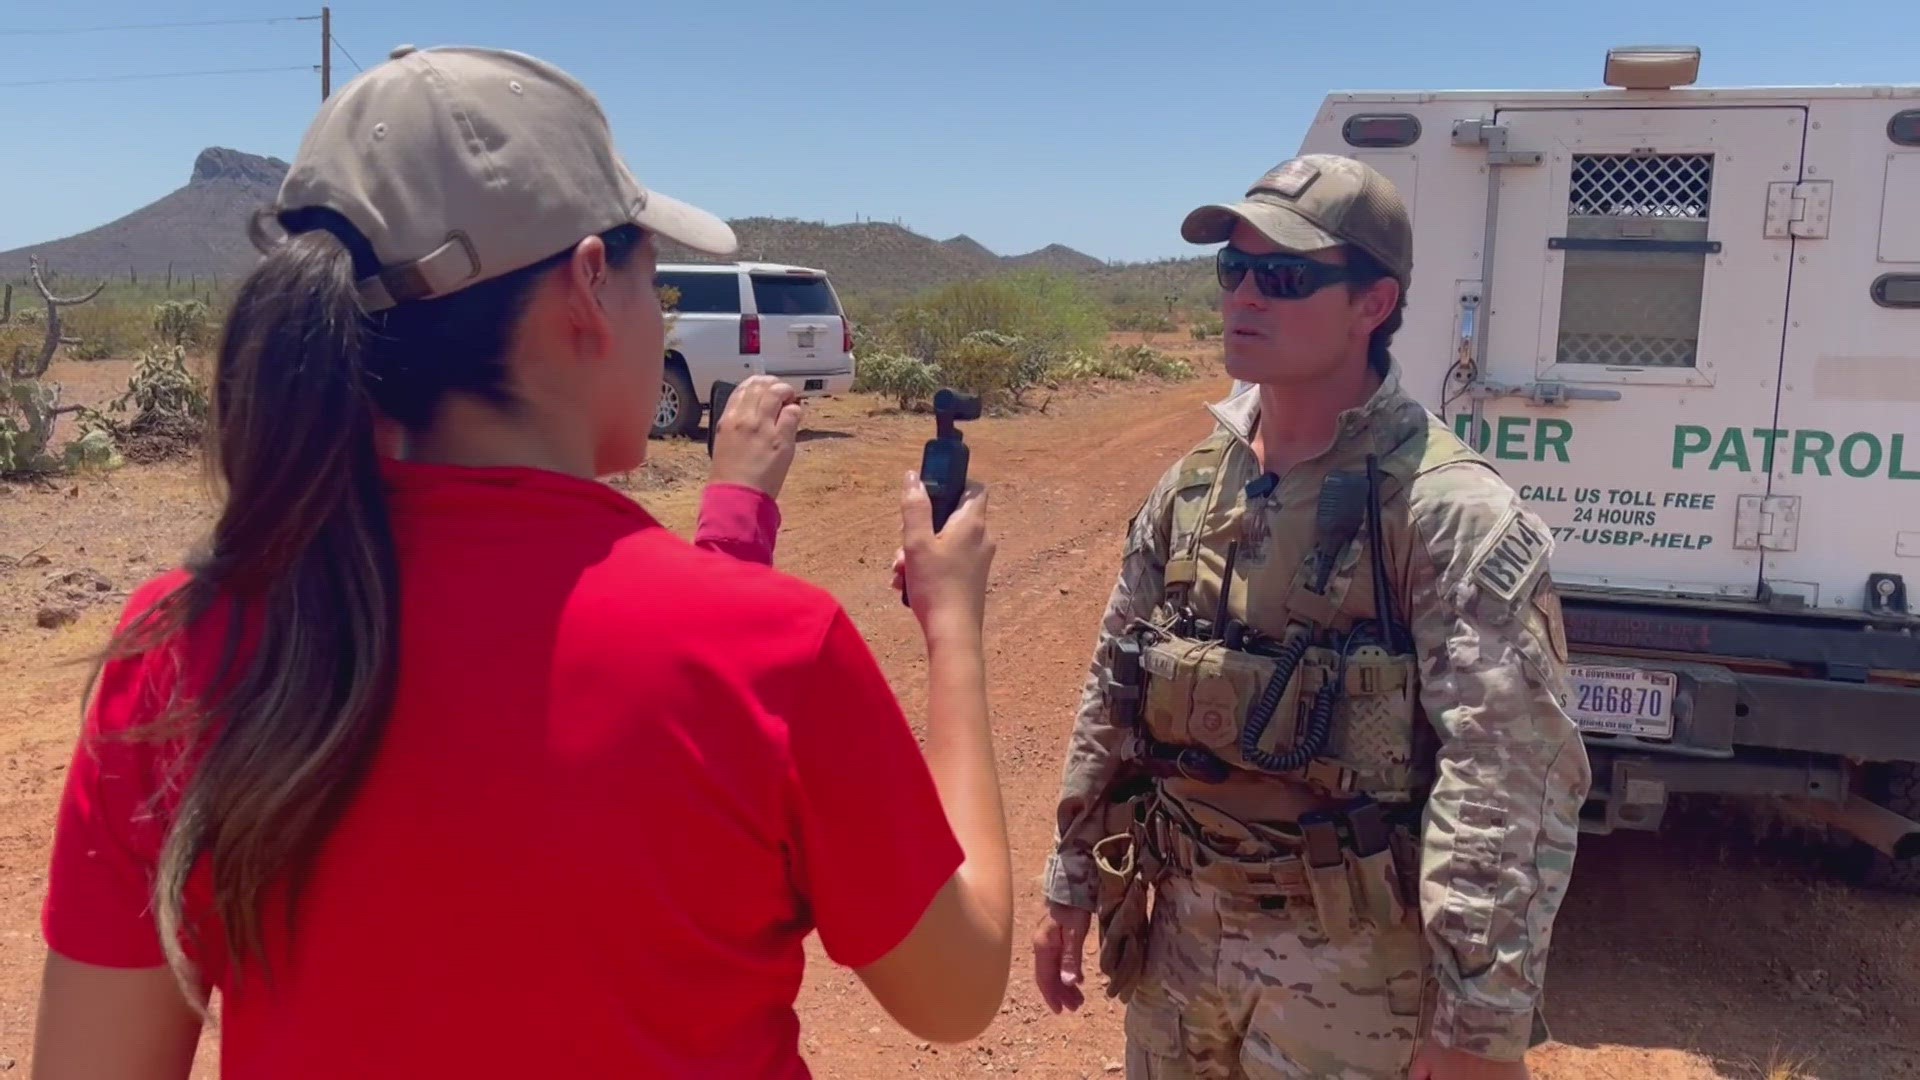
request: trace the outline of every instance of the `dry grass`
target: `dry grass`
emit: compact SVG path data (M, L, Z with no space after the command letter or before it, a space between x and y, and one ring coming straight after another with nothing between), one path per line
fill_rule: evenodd
M1817 1080L1816 1074L1811 1071L1812 1057L1783 1057L1779 1048L1771 1050L1765 1065L1755 1061L1751 1066L1757 1080Z

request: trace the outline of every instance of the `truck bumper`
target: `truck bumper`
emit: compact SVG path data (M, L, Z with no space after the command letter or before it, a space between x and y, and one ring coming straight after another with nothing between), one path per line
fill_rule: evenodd
M851 392L857 373L849 368L841 371L816 372L771 373L776 378L792 386L804 397L842 395Z
M1674 672L1677 677L1673 739L1664 741L1587 732L1584 736L1595 778L1582 830L1601 834L1619 828L1657 830L1669 795L1708 794L1805 799L1841 806L1853 797L1854 764L1880 762L1920 762L1920 690L1905 687L1737 672L1720 665L1576 654L1573 661Z

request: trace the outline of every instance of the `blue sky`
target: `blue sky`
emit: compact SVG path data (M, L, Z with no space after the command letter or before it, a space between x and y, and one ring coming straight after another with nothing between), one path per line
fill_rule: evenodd
M963 232L1008 255L1058 241L1103 258L1131 260L1190 254L1175 232L1182 213L1198 202L1232 195L1295 148L1319 99L1331 89L1595 86L1609 44L1683 42L1704 48L1702 84L1919 82L1920 5L1889 2L1695 4L1609 0L1559 11L1521 2L1307 4L1268 2L1170 4L971 0L918 4L736 0L714 5L576 0L483 12L473 0L343 0L333 5L335 88L400 43L493 45L533 52L575 73L602 98L624 152L643 181L729 216L772 215L840 223L859 216L900 222L937 239ZM319 22L264 22L319 12L299 3L98 0L82 5L37 4L0 22L0 104L7 116L0 171L0 250L72 234L135 209L183 184L197 151L214 144L290 159L318 101ZM251 24L77 33L96 26L259 19ZM139 76L282 66L296 70L149 78Z

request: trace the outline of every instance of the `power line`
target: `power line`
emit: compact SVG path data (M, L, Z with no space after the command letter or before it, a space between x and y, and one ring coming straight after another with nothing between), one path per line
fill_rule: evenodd
M27 28L8 27L0 29L0 36L61 35L113 32L200 28L245 25L263 25L316 20L318 16L308 15L264 18L200 20L118 24L71 27Z
M361 66L348 50L338 41L338 39L329 33L329 37L334 47L339 49L344 56L353 64L357 71L364 72L364 70Z
M61 84L111 82L224 75L298 71L311 72L314 65L284 65L275 67L211 69L190 71L74 77L0 82L0 88L30 87Z

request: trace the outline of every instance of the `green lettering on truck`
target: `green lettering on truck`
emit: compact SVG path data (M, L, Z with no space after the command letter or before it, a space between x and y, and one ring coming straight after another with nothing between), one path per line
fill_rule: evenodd
M1723 434L1719 446L1708 469L1716 472L1725 464L1731 464L1743 473L1752 471L1742 430L1735 428L1727 428Z
M1802 474L1805 462L1811 458L1821 476L1831 476L1831 471L1826 459L1835 444L1832 434L1821 431L1804 429L1795 432L1795 450L1793 471L1796 476ZM1817 450L1809 445L1818 443Z
M1890 466L1889 475L1894 479L1911 480L1920 479L1920 472L1903 469L1904 449L1904 435L1895 433L1891 437Z
M1672 465L1673 469L1682 469L1686 455L1704 452L1711 442L1711 434L1708 428L1694 425L1680 425L1675 427Z
M1803 476L1810 470L1820 476L1834 476L1834 458L1845 476L1862 479L1880 477L1898 480L1920 480L1920 470L1909 468L1905 456L1905 434L1882 435L1871 432L1850 432L1843 437L1818 429L1723 428L1718 431L1699 425L1676 425L1673 430L1672 468L1699 467L1698 458L1712 450L1704 465L1708 471L1771 472L1774 466L1776 445L1792 445L1792 473ZM1756 440L1761 444L1758 463L1748 440Z
M1858 432L1848 436L1841 444L1839 453L1841 468L1847 475L1858 478L1870 477L1878 471L1882 455L1882 448L1878 438L1869 433ZM1866 446L1868 454L1865 465L1856 465L1855 448Z
M1459 413L1452 418L1452 427L1455 435L1479 452L1498 460L1545 462L1550 456L1562 464L1570 462L1569 444L1574 434L1573 423L1558 419L1533 418L1522 415L1500 416L1492 423L1481 421L1476 432L1471 413Z
M1558 461L1564 464L1569 462L1567 445L1573 434L1573 425L1568 421L1556 419L1537 419L1535 423L1535 446L1533 460L1538 461L1544 460L1550 448Z

